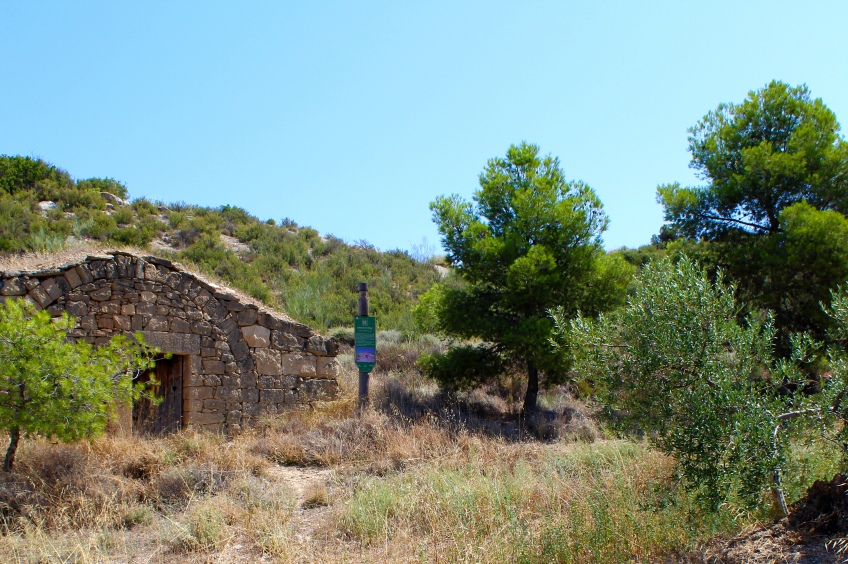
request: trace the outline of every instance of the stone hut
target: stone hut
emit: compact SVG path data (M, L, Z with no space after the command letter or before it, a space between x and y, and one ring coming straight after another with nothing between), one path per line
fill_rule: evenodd
M157 359L155 374L162 403L157 406L133 405L131 424L134 432L167 432L190 425L213 431L235 433L264 414L271 414L321 398L333 398L338 392L337 340L323 338L308 327L225 288L212 284L171 261L116 250L47 269L31 271L0 271L0 300L21 296L57 317L65 312L80 320L69 336L99 345L107 342L115 333L141 333L147 343L172 356ZM129 409L122 412L122 426L125 432L129 424Z

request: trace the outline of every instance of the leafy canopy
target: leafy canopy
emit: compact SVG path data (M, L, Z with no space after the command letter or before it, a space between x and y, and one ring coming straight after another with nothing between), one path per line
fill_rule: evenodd
M774 81L763 89L751 93L742 104L721 104L690 129L689 148L692 155L691 166L707 182L706 186L683 188L676 183L658 188L658 198L665 208L665 219L687 237L714 240L734 230L756 233L779 231L779 212L787 206L805 201L817 209L833 209L845 214L848 204L848 145L839 135L840 127L833 112L819 99L812 99L806 86L791 87L784 83Z
M34 305L26 301L9 299L0 306L0 428L9 432L11 438L3 468L10 471L21 433L55 437L68 443L102 433L118 404L126 404L143 391L133 386L132 373L152 366L152 351L138 342L116 335L109 344L95 349L85 341L70 342L66 332L76 324L67 314L52 321L47 311L36 311Z
M591 386L613 427L621 432L644 431L660 449L676 457L688 486L699 491L704 499L717 505L733 490L752 503L758 502L761 491L775 479L775 471L785 466L790 435L776 432L785 423L781 416L791 410L791 397L776 392L785 377L797 378L788 363L774 363L771 348L775 332L770 319L760 320L751 317L739 324L733 287L719 274L715 283L710 282L705 271L685 256L676 264L668 259L646 264L625 307L595 320L583 318L571 321L561 313L555 314L558 334L574 344L575 368Z
M607 256L602 250L600 237L607 225L607 218L594 191L583 183L566 181L558 160L551 156L540 156L538 146L523 143L509 148L505 158L491 158L479 178L480 187L474 194L472 204L455 195L437 198L430 206L447 254L446 258L458 278L456 282L439 284L423 296L419 315L442 333L466 339L480 339L488 343L488 353L526 364L529 381L524 410L535 410L539 368L552 380L563 376L565 371L561 356L550 347L549 340L553 324L547 310L559 305L572 314L579 310L593 313L609 309L622 298L631 271L621 258ZM454 382L469 385L483 378L485 371L472 378L458 372ZM483 350L478 346L467 354L454 353L461 366ZM497 362L490 362L491 367L502 366Z
M740 298L761 309L772 309L779 334L778 349L783 355L790 354L789 334L807 330L822 339L828 323L817 303L829 301L829 292L848 277L848 258L842 250L848 245L848 231L844 216L848 210L848 145L839 134L840 127L835 116L820 99L812 99L806 86L793 87L774 81L761 90L750 93L742 104L721 104L690 129L689 147L692 157L691 165L707 183L696 188L672 184L658 187L658 199L664 208L667 229L684 240L678 243L711 267L721 267L738 285ZM685 242L701 241L698 248Z

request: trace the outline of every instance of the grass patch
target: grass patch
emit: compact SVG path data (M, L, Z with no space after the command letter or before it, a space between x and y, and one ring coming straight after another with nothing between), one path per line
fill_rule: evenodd
M367 479L358 486L337 522L340 530L366 546L376 543L400 543L397 547L384 548L390 553L407 546L426 559L473 560L483 553L490 561L537 562L633 561L691 549L718 533L731 531L740 526L734 515L725 509L712 513L697 512L688 494L668 487L672 474L672 461L642 445L620 441L548 450L504 464L472 456L463 464L437 464L385 479Z

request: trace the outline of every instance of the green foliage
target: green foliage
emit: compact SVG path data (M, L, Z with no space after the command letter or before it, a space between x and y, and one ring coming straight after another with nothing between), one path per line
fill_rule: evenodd
M610 423L621 432L642 430L664 451L675 456L687 484L698 491L704 499L717 505L733 491L752 503L758 502L762 491L786 463L791 433L776 431L792 424L779 417L792 409L791 396L778 393L779 386L797 377L788 363L774 364L770 347L775 333L770 319L759 320L752 317L739 324L733 286L725 283L720 272L715 283L709 281L706 272L686 257L675 263L667 259L645 266L626 307L594 320L583 318L569 322L567 316L555 314L558 331L573 347L577 369L594 390L594 395L604 407Z
M523 143L509 148L506 157L491 159L480 176L480 188L475 192L473 204L455 196L437 198L431 206L449 262L465 284L439 287L424 298L431 315L418 312L421 318L429 316L429 323L443 333L466 339L477 338L494 344L500 353L527 366L528 380L525 410L535 410L539 368L544 371L550 383L563 378L566 372L562 357L549 344L553 323L548 314L550 308L560 306L571 316L579 310L595 313L609 309L622 301L630 276L630 269L620 257L606 255L601 248L600 236L608 224L600 202L592 189L580 182L566 182L558 160L550 156L541 157L537 146ZM457 373L456 379L465 380L470 376Z
M359 282L369 282L371 307L381 326L415 334L418 330L409 306L438 279L438 273L430 266L415 261L407 253L399 251L380 252L373 248L354 247L331 235L321 238L316 230L285 219L279 227L272 221L262 222L236 206L208 208L175 203L162 210L162 204L142 198L134 201L131 206L116 206L108 212L100 193L106 191L126 198L126 187L112 179L90 179L74 182L68 174L40 160L23 157L0 157L0 240L0 251L55 251L61 249L69 235L128 246L145 247L158 236L175 245L174 258L192 263L202 270L270 305L280 307L304 323L320 328L350 324L356 308L356 287ZM231 250L221 239L221 235L231 236L248 246L246 250ZM56 200L60 209L43 214L36 204L43 199Z
M125 404L142 391L133 387L131 373L151 366L151 351L123 336L115 336L110 344L95 349L86 341L70 342L66 333L76 322L66 315L53 321L47 311L37 311L29 301L11 299L0 305L0 428L9 432L11 438L4 469L11 469L20 434L38 434L70 442L101 433L119 403Z
M124 184L112 178L89 178L91 179L78 180L77 185L81 190L88 191L94 191L98 193L107 192L126 200L129 196L128 190Z
M712 267L721 267L739 285L740 297L761 309L773 309L779 334L778 348L782 355L790 354L789 335L797 331L812 331L819 338L826 332L826 321L816 304L829 299L829 291L846 278L848 266L844 251L847 234L843 217L848 211L848 144L839 135L840 128L834 114L818 99L812 100L806 86L793 87L774 81L758 92L751 92L742 104L722 104L690 129L689 148L692 155L692 167L708 182L705 186L684 188L677 184L658 187L658 199L664 207L667 230L687 241L709 241L709 248L695 251L689 243L677 243Z
M650 262L660 260L666 256L667 252L664 244L655 244L650 244L641 246L636 249L632 249L623 247L611 253L620 255L626 262L634 267L639 271Z
M428 376L432 378L444 389L459 391L469 390L481 384L492 382L508 368L509 364L495 348L486 344L454 346L442 354L424 354L419 357L417 364Z
M848 209L848 145L838 134L840 127L834 114L818 99L812 100L806 86L794 87L775 81L759 91L750 93L742 104L721 104L690 129L689 148L692 155L692 166L710 184L696 188L682 188L678 185L661 186L658 191L668 221L684 235L693 238L716 239L730 231L775 232L779 230L779 211L788 206L805 200L818 209L832 209L845 213Z
M0 191L10 195L31 191L39 193L46 187L59 186L67 188L73 186L73 182L67 172L57 168L39 159L28 157L0 155Z

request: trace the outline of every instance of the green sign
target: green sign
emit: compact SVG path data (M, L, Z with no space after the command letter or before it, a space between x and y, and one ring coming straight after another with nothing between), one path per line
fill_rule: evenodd
M357 316L354 320L355 352L355 361L360 372L371 372L375 366L376 360L376 318L372 316Z

